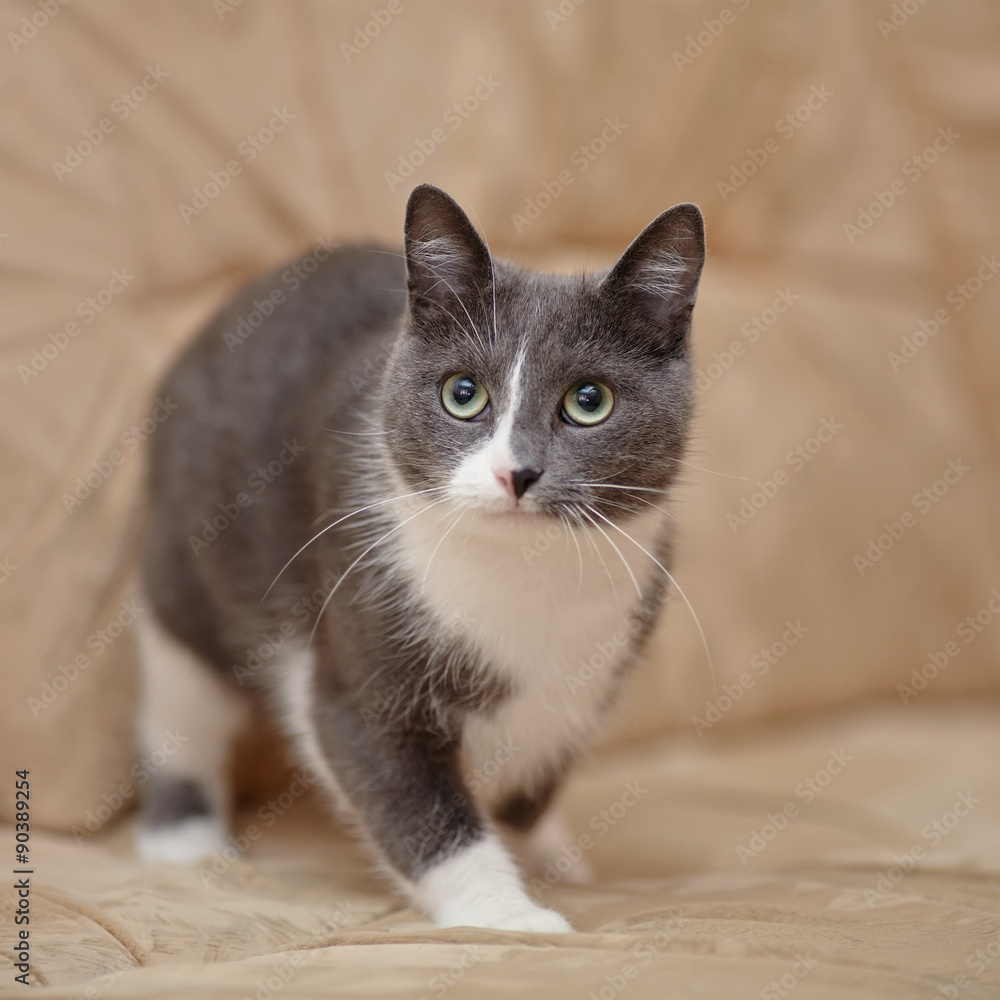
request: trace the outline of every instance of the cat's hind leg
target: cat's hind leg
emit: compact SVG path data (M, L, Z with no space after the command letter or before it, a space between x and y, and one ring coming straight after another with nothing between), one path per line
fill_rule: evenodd
M495 816L503 826L507 839L529 871L536 876L545 876L550 883L555 872L559 880L568 884L583 885L594 881L594 873L581 845L558 806L551 804L558 783L554 780L532 793L516 793L495 810Z
M595 879L594 871L577 837L573 832L564 815L558 808L550 808L539 820L526 836L523 851L529 870L548 876L554 870L558 875L560 881L574 885L584 885L592 883Z
M139 773L146 776L140 789L140 817L137 848L141 859L187 865L227 847L230 794L228 771L232 741L248 720L249 709L244 697L217 677L197 655L168 632L150 609L138 623L142 681L138 716L137 739L141 757Z

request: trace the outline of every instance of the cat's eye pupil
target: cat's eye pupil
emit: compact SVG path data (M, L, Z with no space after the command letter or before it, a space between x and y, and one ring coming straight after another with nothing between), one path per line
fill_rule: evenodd
M466 377L460 377L454 384L452 390L452 395L456 403L462 406L466 405L475 397L477 389L476 383L470 378Z
M592 383L586 383L577 389L576 394L576 400L579 406L584 410L590 412L595 412L601 407L603 400L603 394L600 387Z
M569 423L585 427L595 426L606 420L611 413L614 406L614 396L612 390L601 382L586 380L578 383L565 394L563 402L562 418Z

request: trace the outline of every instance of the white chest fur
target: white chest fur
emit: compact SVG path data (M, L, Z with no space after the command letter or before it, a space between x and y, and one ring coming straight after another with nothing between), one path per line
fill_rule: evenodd
M637 584L645 598L655 563L638 545L653 553L663 516L638 517L623 526L638 546L608 525L604 534L594 528L572 532L557 522L530 518L471 515L445 535L450 524L429 513L401 527L395 552L442 627L460 633L476 652L510 683L515 694L493 713L471 716L463 736L468 785L486 803L497 801L515 789L530 788L552 764L592 734L614 678L615 665L630 646L632 614L639 599Z

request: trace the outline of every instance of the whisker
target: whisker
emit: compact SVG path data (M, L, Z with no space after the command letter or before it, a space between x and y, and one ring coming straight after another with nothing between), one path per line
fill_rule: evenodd
M655 490L651 488L626 486L617 484L601 483L576 483L572 485L594 488L616 489L630 492L634 490L662 493L669 496L669 490ZM655 508L675 522L686 531L690 530L673 514L665 508L641 496L636 496L632 498L641 501ZM620 504L615 504L611 501L603 501L624 510L629 509Z
M649 505L662 513L668 517L690 534L690 529L678 518L665 508L641 496L636 496L635 499Z
M595 484L585 484L588 485L597 485L605 483L611 474L620 475L626 472L637 464L640 458L627 455L618 455L618 459L633 458L633 461L628 465L621 469L617 469L614 473L610 473L609 476L604 477Z
M607 566L602 554L593 537L586 522L584 521L583 512L578 510L572 511L578 516L580 525L583 529L591 546L594 550L610 582L614 599L616 603L618 599L617 594L617 590L614 579Z
M432 487L425 490L388 498L352 511L323 528L298 549L279 571L261 598L262 604L280 577L296 558L311 544L325 533L344 521L356 515L388 503L432 492L438 492L445 487ZM333 511L329 511L325 514L320 516L321 519Z
M428 575L435 557L438 551L445 540L458 524L467 512L467 510L462 509L453 522L440 538L429 559L422 579L421 588L422 592L426 586Z
M416 492L387 498L367 506L355 510L346 515L342 520L371 509L396 500L404 500L409 498L427 493L444 491L449 488L445 486L439 486ZM334 507L317 516L312 523L310 527L315 527L325 518L337 513L344 508L341 507ZM327 527L332 527L335 525L331 525Z
M578 553L578 563L579 567L578 576L578 593L582 588L583 562L582 551L571 521L567 515L563 512L559 510L558 515L563 525L567 540L566 543L568 553L568 540L572 537Z
M641 589L630 566L621 551L612 539L596 521L592 522L618 554L630 577L640 600L643 596ZM587 511L592 515L600 516L610 524L614 523L602 516L598 510L586 505Z
M483 352L487 347L487 343L478 330L465 304L448 281L437 274L438 283L444 284L450 290L465 312L475 333L475 337L466 329L450 311L438 303L438 307L444 310L461 330L469 336L474 341L478 339L477 349L480 353L484 365L488 357ZM391 251L383 250L372 250L371 252L394 256L406 261L406 255Z
M327 596L318 613L306 647L311 645L322 616L331 599L345 579L367 554L401 528L418 516L446 502L448 498L442 498L424 507L397 524L362 552L350 565L338 580Z
M487 348L487 342L477 327L467 307L462 299L448 280L435 273L438 279L437 284L444 284L449 290L461 306L467 317L472 329L479 340L481 348L484 352ZM455 317L447 310L445 310L460 328L462 326ZM439 304L438 304L439 308L445 308Z
M612 527L629 540L657 565L670 581L680 594L688 608L699 632L709 665L714 694L717 689L717 682L712 659L705 635L698 617L686 595L675 579L662 563L628 533L598 511L593 512L601 517Z
M371 431L354 431L340 430L326 427L322 425L317 425L317 427L330 433L340 435L363 436L388 435L392 432L387 430Z
M581 482L575 482L570 485L593 488L602 488L632 490L657 493L669 496L671 491L669 489L665 489L637 486L630 486L600 482L591 483Z
M450 310L438 302L437 307L444 311L455 324L469 339L473 345L481 363L485 368L488 362L488 346L482 335L475 326L470 317L474 333L468 330ZM450 288L450 284L443 279L438 279ZM460 303L468 316L468 311L459 298Z
M494 339L498 338L496 296L496 286L495 269L493 256L484 232L477 216L473 213L476 223L486 247L490 263L492 299L493 323L493 329Z
M739 480L748 481L750 477L746 476L740 476L718 472L714 470L710 470L676 458L669 458L668 460L684 465L702 472L726 478L731 478Z
M682 527L685 527L671 513L661 506L656 504L642 497L638 496L631 498L637 501L642 502L654 508L675 522ZM609 507L625 512L627 514L635 514L634 509L626 504L614 501L603 499L601 502L602 506Z

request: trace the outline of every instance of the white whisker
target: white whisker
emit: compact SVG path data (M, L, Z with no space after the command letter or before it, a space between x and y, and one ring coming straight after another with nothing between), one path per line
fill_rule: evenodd
M307 646L311 645L323 614L334 594L347 577L366 555L393 534L415 518L441 504L447 502L447 497L433 502L426 507L420 509L396 525L365 549L350 565L338 580L327 596L317 615L316 620L310 634Z
M564 512L559 512L559 518L564 527L564 531L567 536L567 551L568 549L568 538L572 538L576 547L578 555L578 592L582 589L583 567L583 562L582 551L572 523L568 516Z
M740 476L718 472L714 470L710 470L676 458L670 458L669 460L706 473L726 478L731 478L745 481L749 481L750 477L746 476Z
M478 356L485 368L488 360L488 345L469 316L470 323L472 323L474 333L469 331L450 310L439 303L437 307L444 311L455 324L469 339L472 343ZM456 293L452 290L455 296L463 307L468 315L468 311ZM447 281L440 279L446 285L451 288Z
M464 516L467 511L461 509L457 516L450 526L443 534L432 552L427 564L422 580L421 587L422 592L425 589L429 572L435 557L447 537L455 528Z
M387 430L369 431L351 431L328 428L322 425L317 425L318 428L337 435L366 436L377 436L387 435L392 432Z
M438 279L437 284L444 284L449 290L461 306L466 315L474 333L479 342L480 349L485 352L488 350L488 345L486 340L477 327L469 311L464 302L447 279L440 276L431 268L432 272ZM451 317L458 327L468 334L456 318L451 314L449 310L444 310ZM444 309L439 303L438 307ZM485 361L486 356L484 353L483 357Z
M600 531L619 556L631 579L639 599L642 600L643 594L629 563L627 561L621 551L612 539L596 521L593 521L594 526ZM600 516L610 524L611 522L596 510L585 504L588 514Z
M583 512L575 509L574 511L580 519L580 523L586 533L588 541L593 548L610 582L614 599L616 603L618 602L617 590L614 579L587 525L583 519ZM593 520L589 523L593 524Z
M642 491L659 493L669 496L669 490L658 490L651 488L630 486L606 483L576 483L572 485L593 488L615 489L630 492L637 490ZM690 530L677 517L665 508L641 496L636 496L632 498L641 501L658 510L687 531ZM620 504L612 504L622 509L629 509ZM603 501L610 504L610 501Z
M617 484L611 484L604 482L595 482L593 483L581 482L571 484L573 485L591 488L604 488L630 490L659 493L660 494L669 496L671 490L637 486L629 486Z
M356 515L391 502L402 500L428 493L441 491L444 487L433 487L428 489L385 499L350 512L342 517L323 528L298 549L279 571L261 598L261 603L265 600L277 581L294 560L311 544L327 531L335 527L344 521ZM319 519L320 520L334 511L328 511L313 522L313 528Z
M473 213L476 223L486 247L489 259L491 280L492 300L493 322L493 329L494 339L498 338L496 295L496 287L495 268L492 254L484 232L477 216Z
M674 578L662 563L638 542L627 532L596 510L594 512L630 541L658 566L681 596L688 608L699 632L709 665L713 688L713 695L717 688L717 684L714 665L704 632L699 619L685 593Z

